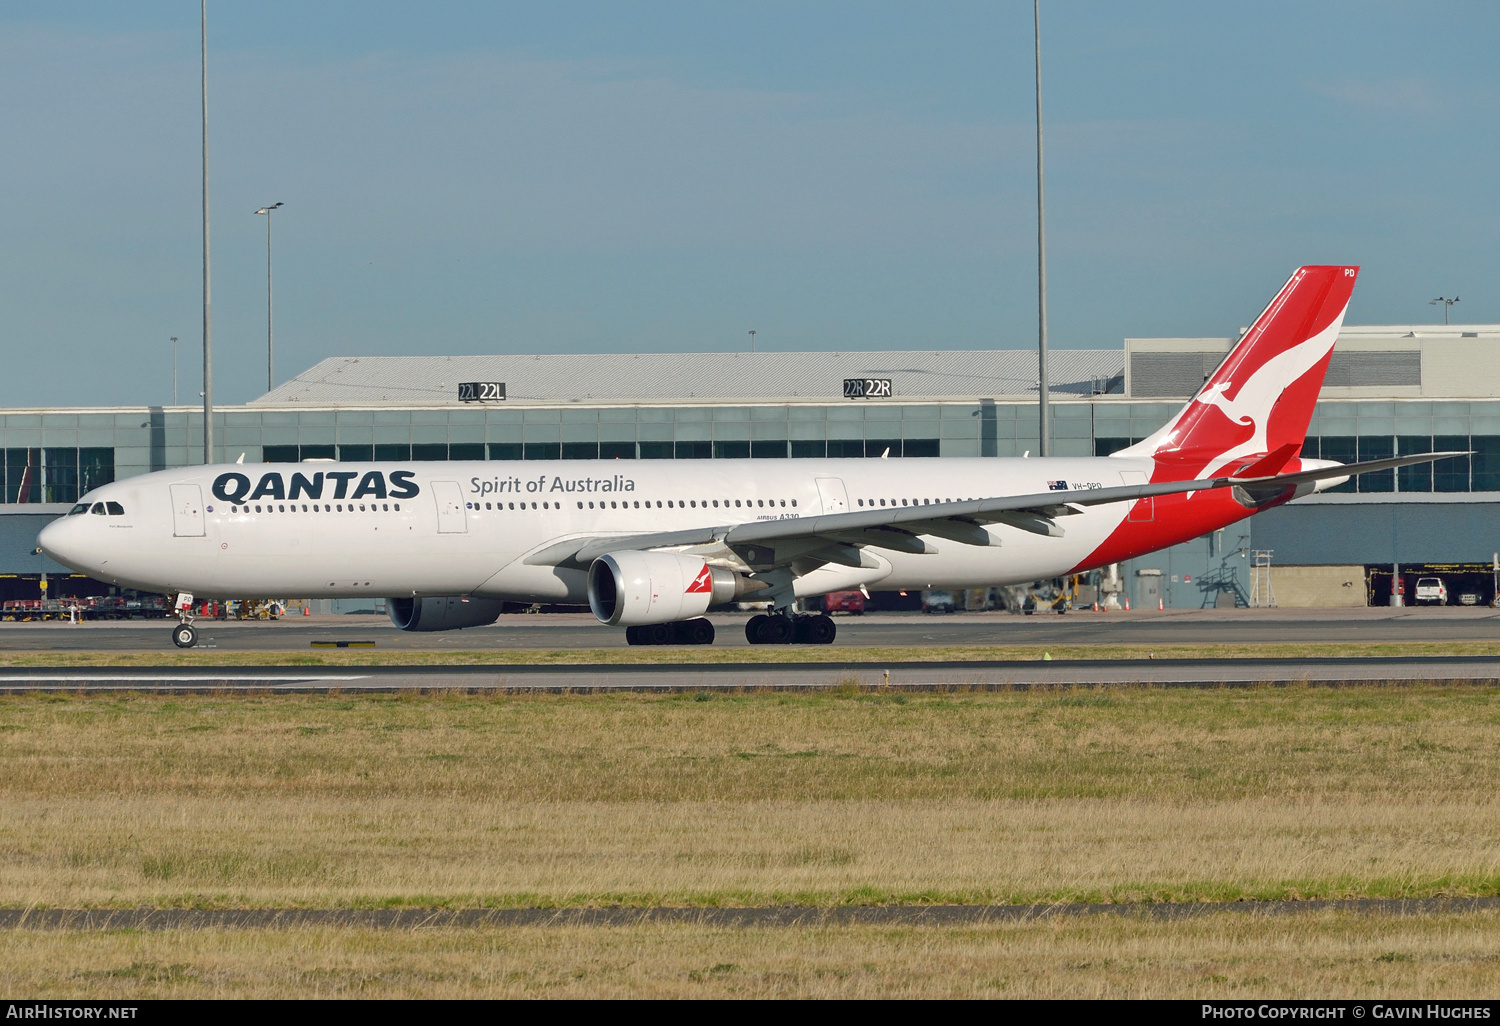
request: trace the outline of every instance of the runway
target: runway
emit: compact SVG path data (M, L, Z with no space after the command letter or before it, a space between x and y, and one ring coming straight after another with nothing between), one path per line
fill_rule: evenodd
M1408 608L1194 610L1111 614L1084 612L1023 616L992 612L943 615L887 613L838 618L836 648L965 646L1215 644L1291 642L1383 642L1500 641L1500 610L1481 607L1418 607ZM477 651L609 649L627 647L622 629L603 626L587 614L506 614L493 626L440 633L407 633L396 630L383 615L289 617L274 622L198 620L202 647L229 652L310 651L313 642L373 641L377 650ZM171 652L170 620L85 622L0 623L0 652ZM749 648L742 629L749 613L714 615L717 648Z
M1500 682L1500 657L1379 657L1375 658L1171 660L805 663L497 665L481 666L386 666L296 669L284 667L182 668L117 667L11 668L0 671L0 694L102 692L241 693L390 693L422 691L597 693L615 691L666 692L751 689L807 692L850 687L907 691L1018 690L1040 687L1154 686L1167 687L1245 687L1266 684L1337 685L1423 683L1478 685Z

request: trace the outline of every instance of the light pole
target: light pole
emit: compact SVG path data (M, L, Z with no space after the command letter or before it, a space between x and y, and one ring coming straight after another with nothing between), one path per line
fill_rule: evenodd
M173 346L173 406L178 405L178 337L174 336L170 340Z
M267 216L267 305L268 359L268 392L274 388L273 311L272 264L272 213L284 205L282 201L271 205L257 209L254 214Z
M213 464L214 446L212 382L211 306L209 170L206 27L206 0L201 0L201 70L202 134L202 212L203 234L203 361L204 465Z
M1037 164L1038 227L1038 275L1039 332L1038 345L1039 369L1039 455L1046 458L1050 453L1050 428L1049 417L1048 344L1045 228L1042 92L1040 51L1039 0L1034 0L1034 25L1036 88Z
M751 347L751 352L755 353L755 340L756 330L752 329L749 332Z
M1444 297L1439 297L1429 301L1429 305L1436 305L1440 303L1444 304L1444 325L1450 324L1450 314L1451 306L1461 300L1456 294L1454 298L1449 299Z

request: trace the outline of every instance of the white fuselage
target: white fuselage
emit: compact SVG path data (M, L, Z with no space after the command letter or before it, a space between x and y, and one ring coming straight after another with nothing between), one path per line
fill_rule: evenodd
M524 601L585 602L585 571L527 563L524 557L570 538L644 534L865 509L1146 482L1154 469L1151 458L1074 458L483 462L376 464L328 463L225 465L157 472L106 485L83 497L79 505L116 502L123 514L71 514L44 528L39 543L58 562L99 579L142 590L224 597L288 597L473 595ZM999 524L985 528L998 543L979 547L932 537L928 554L875 550L875 569L829 565L798 580L797 595L875 584L883 588L963 587L1025 582L1065 574L1089 557L1126 519L1130 503L1110 503L1062 518L1063 537L1047 537Z

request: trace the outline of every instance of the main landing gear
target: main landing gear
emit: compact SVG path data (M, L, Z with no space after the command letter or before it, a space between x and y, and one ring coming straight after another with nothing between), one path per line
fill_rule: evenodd
M654 624L626 627L626 639L628 644L646 646L675 645L709 645L714 641L715 631L711 621L701 617L692 619L661 624Z
M746 622L746 639L751 644L831 644L835 639L837 630L835 622L826 614L790 616L777 613L772 615L758 614Z

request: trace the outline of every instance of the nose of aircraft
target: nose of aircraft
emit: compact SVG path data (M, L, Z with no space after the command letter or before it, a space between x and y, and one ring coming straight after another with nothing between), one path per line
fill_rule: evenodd
M74 569L84 570L88 568L90 554L78 522L85 518L73 517L63 517L44 527L37 537L38 545L46 555L57 562Z

